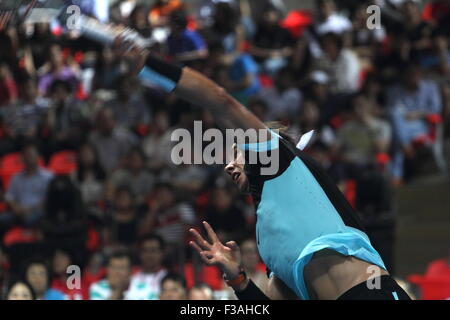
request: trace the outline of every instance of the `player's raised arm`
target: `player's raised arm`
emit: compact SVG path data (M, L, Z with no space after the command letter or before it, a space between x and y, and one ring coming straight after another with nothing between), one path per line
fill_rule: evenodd
M264 130L268 128L251 112L230 95L221 87L217 84L191 68L178 66L164 61L152 55L146 50L143 51L133 50L127 53L128 58L132 58L138 67L139 77L144 82L148 81L161 87L168 92L175 92L179 98L187 101L191 103L210 110L215 118L219 125L225 128L246 130L249 129ZM270 139L270 134L263 134L258 136L258 141L250 141L253 142L262 142Z

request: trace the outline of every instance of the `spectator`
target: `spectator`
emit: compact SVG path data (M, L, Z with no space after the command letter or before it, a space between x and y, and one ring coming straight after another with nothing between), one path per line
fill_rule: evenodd
M388 153L392 140L392 133L388 122L376 117L374 113L374 106L370 104L365 95L361 93L353 95L351 102L351 110L350 119L343 124L337 131L337 140L335 146L338 150L342 160L353 169L358 168L366 168L375 164L377 153Z
M129 18L129 26L133 29L140 33L143 37L147 38L151 38L152 36L152 28L150 24L149 20L147 16L147 7L144 5L137 5L133 10L130 15Z
M157 27L166 26L169 24L170 16L174 11L179 10L183 8L183 4L181 0L157 0L153 6L150 10L149 15L149 19L152 27Z
M330 79L328 75L324 71L318 70L313 70L310 74L307 80L305 87L303 91L307 97L304 99L313 101L317 106L319 111L319 115L320 123L329 123L339 112L339 104L336 103L336 98L330 91L329 83Z
M76 256L78 264L84 260L85 243L87 237L85 209L82 202L80 192L77 188L72 180L68 176L58 175L50 182L45 200L45 214L44 214L41 228L48 245L52 247L63 247L72 252Z
M403 168L405 156L408 158L413 158L415 154L413 143L415 139L429 135L429 125L427 121L428 116L434 114L440 114L442 109L442 103L438 85L434 82L423 79L421 71L418 66L414 64L410 64L404 68L401 82L389 88L387 95L387 103L390 116L393 124L395 141L396 141L392 165L392 175L394 179L394 183L399 184L403 178Z
M353 20L352 44L360 59L364 59L365 63L370 65L376 52L380 47L381 43L386 39L386 31L384 26L380 25L375 28L367 28L369 16L367 9L370 5L370 1L365 1L357 6L353 14L352 22Z
M376 116L373 107L364 94L358 93L352 97L351 102L352 111L349 118L337 131L337 139L334 147L338 149L336 154L340 154L340 159L343 166L343 178L346 182L351 181L356 182L354 206L361 215L361 219L375 248L381 252L383 260L390 270L393 270L394 228L395 222L393 214L392 194L388 177L385 169L388 164L379 161L381 155L387 156L392 140L391 129L388 122Z
M114 247L119 246L130 246L134 244L137 239L138 221L139 221L138 212L135 199L131 191L128 187L124 186L117 189L114 194L111 216L111 222L105 230L105 243Z
M155 178L145 169L146 157L140 148L135 148L130 151L126 161L126 167L118 170L111 176L111 194L119 187L126 186L132 191L137 204L142 205L152 190L155 183Z
M187 228L194 223L195 216L192 207L187 204L178 202L176 198L176 194L170 184L166 183L160 183L154 187L154 196L149 205L149 210L143 220L141 232L144 234L153 231L163 237L168 244L174 244L182 242Z
M30 77L23 81L21 88L21 98L15 103L10 104L1 108L0 112L3 116L6 124L10 130L13 138L22 137L29 139L36 138L39 132L39 127L42 122L43 118L48 107L48 100L38 97L37 84L34 78Z
M110 109L105 108L99 111L96 118L96 128L90 135L90 141L95 148L99 156L100 163L107 173L110 173L119 167L121 161L133 146L136 145L137 141L136 137L131 134L127 129L123 128L117 127L113 113Z
M261 92L260 97L267 105L268 109L268 117L273 120L284 120L289 119L299 113L301 106L302 98L302 94L299 89L296 88L294 84L294 76L290 67L285 67L279 71L276 77L274 87L265 89Z
M195 301L203 301L214 300L213 297L213 292L211 288L209 286L205 285L197 285L190 289L188 295L188 300Z
M417 59L431 49L432 43L432 36L434 36L434 31L432 26L428 23L422 20L421 12L418 2L411 0L407 0L402 3L401 8L401 12L404 19L401 32L402 31L411 44L410 51L410 59Z
M97 59L95 69L95 74L93 82L93 88L96 90L100 89L104 89L113 90L122 72L121 61L115 56L113 51L111 47L105 46L101 52L101 56Z
M148 290L147 286L144 285L132 291L129 288L131 280L132 268L132 263L131 258L127 251L123 250L117 250L110 255L107 262L106 279L93 283L89 290L90 300L143 300L142 298Z
M317 5L318 19L314 26L315 32L320 36L324 35L328 33L334 33L342 35L352 30L352 24L350 20L346 17L342 15L337 12L336 2L333 0L318 0Z
M77 76L75 70L74 70L64 62L64 59L61 47L57 43L49 47L49 62L43 65L38 72L40 74L39 83L39 93L44 97L48 92L52 83L56 80L61 80L70 83L73 90L77 90L78 80Z
M86 300L89 298L88 293L88 289L87 285L84 280L84 276L79 279L68 279L72 271L74 271L68 268L72 266L74 262L69 252L61 249L57 249L53 255L52 264L52 272L54 276L53 280L51 284L52 289L57 290L64 294L66 300ZM68 286L69 282L72 286ZM79 287L76 285L79 284Z
M18 87L11 71L8 65L3 62L0 66L0 106L2 106L11 103L15 103L18 98Z
M194 62L207 57L208 55L208 49L203 39L200 34L187 28L188 22L185 11L178 10L171 13L170 18L170 23L171 33L167 41L168 49L168 53L175 61L186 64Z
M186 284L184 278L176 274L168 274L161 282L161 287L160 300L186 300L187 296L186 289Z
M24 166L24 171L14 176L5 195L5 199L11 211L11 212L3 214L1 218L4 224L10 225L16 221L18 221L28 227L34 227L39 223L44 213L44 204L48 186L53 176L53 174L45 169L39 167L39 154L35 145L31 144L27 144L22 148L21 155Z
M240 50L242 43L245 39L245 32L240 24L239 13L234 4L227 2L218 2L211 5L210 11L213 11L212 18L213 23L210 27L205 29L206 37L209 44L219 43L224 49L224 54L231 54Z
M212 77L232 94L235 98L244 104L247 104L249 97L256 94L260 91L261 87L259 79L259 68L250 54L237 52L226 54L224 48L221 44L217 44L210 47L210 56L208 69L211 70Z
M140 223L140 234L154 233L160 235L164 240L167 245L167 258L170 263L175 263L181 267L184 264L184 249L186 232L190 226L194 225L195 221L195 215L192 207L187 203L177 201L176 194L171 185L166 183L159 183L154 190L154 196L149 203L149 207L147 212ZM179 264L182 260L183 264Z
M29 284L31 285L32 289L36 296L36 300L64 300L64 295L60 291L50 288L51 281L50 274L50 270L45 260L39 259L32 259L26 266L24 270L24 277Z
M256 61L263 65L263 71L271 75L276 74L279 70L287 65L289 59L293 53L293 46L295 43L289 31L279 25L280 19L280 14L276 8L268 5L263 14L260 22L258 25L256 33L250 47L250 53L255 57Z
M154 235L147 235L140 238L139 251L140 255L141 269L131 277L131 291L143 286L144 283L148 290L145 300L155 300L159 299L161 285L161 281L168 273L167 269L163 266L164 253L165 247L164 241L160 236Z
M173 131L170 127L169 115L167 111L159 110L155 114L149 129L150 129L149 133L144 139L143 137L142 146L143 150L146 156L147 161L146 166L154 172L159 172L171 164L170 158L173 145L171 137Z
M99 159L96 151L92 145L88 143L86 143L79 148L77 160L77 164L76 181L81 192L83 203L88 209L91 209L98 205L98 202L104 199L105 190L104 186L106 178L106 174L99 161Z
M321 45L323 53L320 57L315 59L313 63L314 69L322 71L326 73L329 79L329 84L331 93L336 94L346 94L353 93L359 89L360 83L360 65L357 57L353 51L344 47L344 45L342 37L334 33L328 33L320 38Z
M236 200L226 187L216 186L211 189L210 204L206 210L204 219L210 223L222 241L226 242L237 239L241 239L246 234L247 228L247 224L245 216L243 204Z
M6 300L35 300L35 296L33 290L30 285L26 282L22 280L18 280L11 283L7 292L6 296Z
M49 108L47 111L44 124L42 130L42 138L45 142L44 147L47 156L57 151L74 149L86 139L87 131L87 120L84 115L83 104L74 99L74 90L68 81L56 80L49 86L48 92L49 98Z
M135 78L128 75L123 75L118 78L114 87L117 91L117 97L114 99L106 102L107 107L113 111L117 126L125 127L131 130L136 130L141 126L147 126L150 121L150 110L149 110L146 102L138 90L139 84Z

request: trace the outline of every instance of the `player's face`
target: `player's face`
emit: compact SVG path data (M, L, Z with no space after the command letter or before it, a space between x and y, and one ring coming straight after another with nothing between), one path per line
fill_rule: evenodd
M232 159L225 168L225 171L229 174L233 181L238 187L242 192L248 191L249 185L248 179L245 173L244 168L244 156L241 150L238 149L236 143L232 148L232 155L233 155Z

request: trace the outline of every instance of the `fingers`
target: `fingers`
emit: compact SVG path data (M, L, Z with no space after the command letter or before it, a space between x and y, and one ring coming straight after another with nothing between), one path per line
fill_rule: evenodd
M196 243L201 249L206 250L210 249L211 247L211 245L199 234L197 230L193 229L190 229L189 232L194 236Z
M229 241L231 242L227 242L226 245L229 248L233 251L240 251L239 247L235 241Z
M221 242L220 241L218 237L210 225L205 221L204 220L203 224L207 232L210 239L213 243L217 242Z
M211 253L202 250L198 244L193 241L189 242L190 246L195 249L198 253L203 262L209 265L211 265L214 263L213 256Z
M197 243L193 241L190 241L189 243L191 247L195 249L200 255L203 251Z

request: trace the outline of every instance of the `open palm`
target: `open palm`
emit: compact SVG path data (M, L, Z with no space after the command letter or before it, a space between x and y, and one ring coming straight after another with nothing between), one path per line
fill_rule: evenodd
M241 271L240 264L241 264L240 257L240 250L235 241L231 241L223 245L212 228L207 222L202 222L207 232L209 241L204 239L197 230L193 229L189 230L196 240L189 243L199 254L203 261L208 265L214 265L219 267L225 274L228 279L233 279L237 277Z

